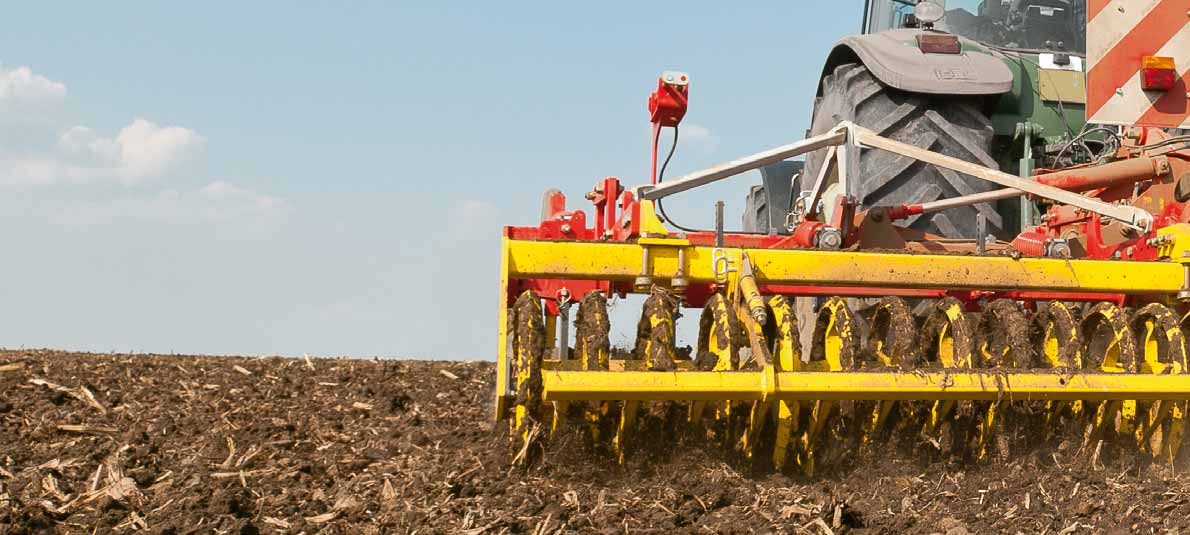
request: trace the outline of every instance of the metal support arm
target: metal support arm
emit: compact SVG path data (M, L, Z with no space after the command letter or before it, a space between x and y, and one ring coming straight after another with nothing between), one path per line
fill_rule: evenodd
M836 129L829 133L813 137L797 142L758 153L686 175L677 179L653 186L641 186L637 188L639 197L645 200L656 200L717 181L825 147L840 145L846 141L846 130Z
M944 199L929 207L931 211L967 204L973 200L984 201L1015 196L1023 193L1073 206L1111 218L1138 229L1149 229L1154 217L1145 210L1130 206L1111 204L1070 191L1018 176L880 136L872 131L849 122L842 122L829 132L692 173L672 181L654 186L637 186L636 191L638 198L650 201L660 199L793 157L824 148L843 146L835 153L844 155L838 162L840 178L843 182L858 163L858 150L862 147L884 150L995 183L1009 189L995 191L953 201ZM821 190L823 177L819 176L815 190Z
M1152 223L1152 215L1141 209L1129 206L1111 204L1079 194L1013 175L880 136L865 128L849 123L844 123L855 132L856 141L860 144L869 147L888 151L995 183L1008 188L1013 188L1043 198L1084 209L1116 220L1139 229L1147 229Z

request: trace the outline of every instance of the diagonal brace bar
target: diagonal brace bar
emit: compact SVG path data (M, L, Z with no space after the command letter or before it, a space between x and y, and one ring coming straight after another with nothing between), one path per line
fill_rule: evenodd
M1146 229L1152 224L1152 215L1141 209L1129 206L1109 204L1083 195L1030 180L897 141L879 136L870 130L850 123L843 123L848 128L853 130L855 141L864 146L884 150L995 183L1008 188L1013 188L1043 198L1052 200L1100 214L1120 221L1135 228Z
M714 182L825 147L841 145L846 141L847 134L845 130L837 129L831 132L748 156L686 175L677 179L653 186L638 186L639 197L645 200L655 200Z

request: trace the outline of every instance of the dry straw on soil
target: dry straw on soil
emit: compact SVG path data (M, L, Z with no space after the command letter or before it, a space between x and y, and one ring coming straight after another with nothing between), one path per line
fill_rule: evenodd
M51 351L0 352L0 533L453 533L472 535L588 533L1105 533L1149 533L1190 526L1190 479L1176 468L1119 456L1091 461L1064 442L1015 449L1010 458L966 466L927 451L885 451L841 465L811 481L769 472L753 473L730 454L691 434L679 435L618 467L605 452L593 452L571 433L554 440L546 452L527 452L532 462L512 464L516 452L503 429L489 423L493 370L491 363L232 358L71 354Z

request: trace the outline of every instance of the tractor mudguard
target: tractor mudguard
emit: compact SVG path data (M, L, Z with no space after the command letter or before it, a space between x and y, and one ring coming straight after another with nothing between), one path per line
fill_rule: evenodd
M914 29L898 29L873 34L849 36L838 42L828 57L822 76L830 74L839 64L861 62L882 83L906 92L946 95L993 95L1007 93L1013 85L1013 75L1010 69L987 49L976 42L961 38L962 54L922 53L918 47L916 38L918 34L933 31Z

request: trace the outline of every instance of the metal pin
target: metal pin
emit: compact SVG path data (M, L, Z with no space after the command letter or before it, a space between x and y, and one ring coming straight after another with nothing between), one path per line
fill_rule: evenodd
M649 269L649 248L648 246L641 247L642 253L642 261L641 272L634 282L634 286L637 291L647 291L653 286L653 281Z
M671 287L674 292L679 295L683 294L689 285L689 281L685 273L686 252L684 247L678 247L677 256L678 268L671 281Z
M720 200L715 203L715 247L720 248L724 247L724 202Z
M558 307L559 317L559 323L558 344L557 352L559 360L568 360L569 346L569 310L573 302L567 298L564 303L560 303Z
M981 256L985 254L986 247L987 225L985 214L982 212L978 212L976 216L976 235L977 255Z

